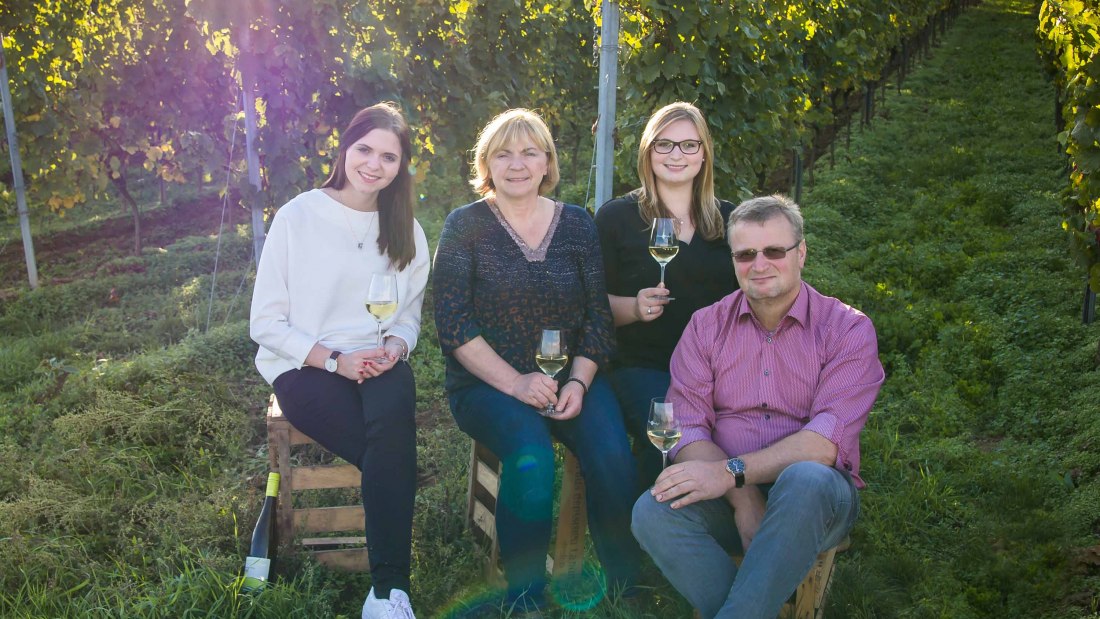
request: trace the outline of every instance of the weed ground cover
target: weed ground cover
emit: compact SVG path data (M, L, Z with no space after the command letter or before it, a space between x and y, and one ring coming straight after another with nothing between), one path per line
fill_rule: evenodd
M851 550L842 555L827 609L830 617L1095 617L1100 603L1100 373L1097 355L1100 327L1079 324L1081 274L1069 263L1056 197L1066 174L1053 137L1052 95L1033 52L1031 4L1024 0L991 0L962 16L924 65L891 91L872 128L855 134L833 168L820 167L805 200L809 252L807 280L863 309L876 323L888 379L863 437L864 476L869 482ZM279 582L259 597L238 596L238 571L260 500L266 461L261 415L269 390L254 372L246 322L251 272L247 230L233 226L222 247L216 287L211 295L216 210L195 208L195 221L176 221L137 258L123 255L128 239L97 246L95 238L128 233L128 219L65 227L43 237L45 286L33 294L15 289L17 262L5 259L0 298L0 569L0 617L357 617L369 577L328 572L301 556L282 557ZM421 617L440 616L481 592L483 554L464 527L468 439L454 427L442 397L442 363L429 319L413 362L418 382L421 480L415 523L413 596ZM651 593L629 603L604 602L588 610L554 610L554 617L688 617L688 607L650 570ZM433 246L443 216L437 207L421 214Z

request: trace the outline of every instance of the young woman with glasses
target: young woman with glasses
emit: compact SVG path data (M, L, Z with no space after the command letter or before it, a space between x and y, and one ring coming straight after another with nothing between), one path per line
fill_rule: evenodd
M692 104L677 101L658 110L650 117L641 138L636 168L642 185L625 196L608 201L597 212L595 220L600 239L609 299L615 324L618 347L609 376L623 412L625 424L634 441L642 488L649 487L661 470L661 453L649 445L646 429L650 399L664 396L670 384L669 363L674 348L693 313L738 289L725 236L725 225L734 204L714 197L713 143L702 113ZM649 252L651 227L657 218L673 218L679 247L675 258L667 263L665 281L660 281L660 269Z

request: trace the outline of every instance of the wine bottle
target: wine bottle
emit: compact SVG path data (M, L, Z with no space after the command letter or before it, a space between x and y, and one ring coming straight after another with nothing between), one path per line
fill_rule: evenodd
M243 589L247 591L252 591L261 589L265 586L270 574L270 570L276 547L276 501L280 478L279 473L270 472L268 478L266 494L252 537L250 551L245 563Z

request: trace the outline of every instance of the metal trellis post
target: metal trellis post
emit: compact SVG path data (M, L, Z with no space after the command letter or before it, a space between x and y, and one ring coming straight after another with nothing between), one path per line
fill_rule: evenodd
M11 162L14 186L16 193L18 215L20 224L30 288L37 289L38 285L38 277L32 237L29 222L28 209L25 194L25 188L15 127L12 101L9 84L9 79L3 52L3 35L0 35L0 96L2 103Z
M598 117L596 135L596 175L595 208L597 209L612 196L614 177L614 141L619 22L619 8L616 1L603 0L601 10L602 21L600 49L599 74Z

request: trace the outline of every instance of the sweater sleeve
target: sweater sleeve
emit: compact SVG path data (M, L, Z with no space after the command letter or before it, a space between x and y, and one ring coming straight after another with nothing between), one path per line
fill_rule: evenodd
M434 310L438 339L443 355L450 355L465 343L481 335L481 329L474 318L473 289L476 263L473 233L465 229L463 224L469 213L464 207L451 213L444 223L435 257L433 284Z
M256 343L279 356L300 366L304 364L308 354L316 342L315 338L292 327L289 322L290 301L288 287L290 230L282 209L276 213L266 238L257 271L250 313L250 336Z
M410 353L415 349L421 327L422 307L429 275L430 259L426 237L420 224L414 220L414 229L415 255L412 261L406 266L407 276L406 300L399 303L398 314L390 328L386 331L385 335L398 337L405 341Z
M606 367L614 351L614 341L612 333L613 323L604 276L604 265L595 224L585 211L578 216L578 236L584 240L580 257L581 276L584 287L585 320L581 341L580 354L594 361L600 367Z

